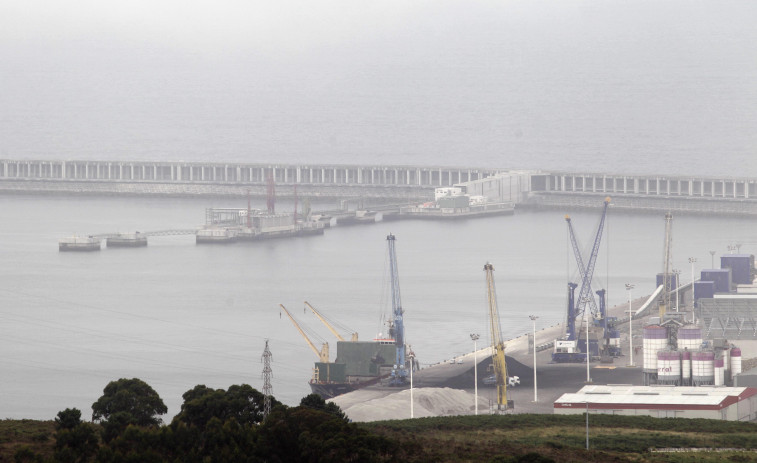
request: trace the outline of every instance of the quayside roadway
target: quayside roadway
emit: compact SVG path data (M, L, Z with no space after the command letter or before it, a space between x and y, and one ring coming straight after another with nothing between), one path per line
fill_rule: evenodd
M519 376L520 382L519 386L507 388L508 399L514 400L514 413L553 413L553 404L562 394L577 391L586 384L620 384L643 385L643 351L634 349L633 363L629 356L628 304L620 304L609 309L609 315L618 317L621 335L621 347L624 355L614 359L612 363L590 362L589 374L591 383L587 383L587 369L585 363L551 363L552 342L564 334L564 326L559 324L537 330L535 338L538 401L534 402L533 361L533 352L529 346L530 332L506 341L505 346L508 376ZM487 371L491 355L491 347L486 347L476 351L453 357L414 372L413 383L414 388L448 388L461 389L474 394L474 358L478 365L479 414L488 414L489 403L494 396L493 388L484 386L483 379L491 373ZM359 403L380 404L381 399L392 400L390 396L398 392L397 388L385 386L371 386L338 397L333 400L343 408ZM630 309L640 316L634 316L632 333L635 347L641 347L642 329L648 322L649 317L656 315L657 293L633 300ZM746 342L738 341L746 358L757 356L757 341Z

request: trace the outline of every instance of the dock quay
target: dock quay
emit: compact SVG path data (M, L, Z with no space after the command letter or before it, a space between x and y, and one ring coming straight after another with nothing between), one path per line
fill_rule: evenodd
M611 196L613 209L639 211L671 211L676 213L697 214L757 215L757 178L738 178L562 172L497 168L475 168L430 166L209 163L69 160L65 161L0 159L0 194L52 194L120 196L138 195L194 197L244 197L248 194L261 198L266 196L269 178L275 183L277 196L291 198L297 196L326 199L359 199L365 202L411 204L431 200L436 188L462 186L468 194L486 196L492 202L512 202L515 208L561 208L602 207L596 199Z

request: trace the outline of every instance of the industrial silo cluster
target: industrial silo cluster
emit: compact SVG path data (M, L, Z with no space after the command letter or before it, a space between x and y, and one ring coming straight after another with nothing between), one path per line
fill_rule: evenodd
M643 328L643 365L644 385L659 384L681 386L720 386L732 384L732 378L741 372L741 349L726 342L703 341L701 328L689 325L678 328L674 336L668 330L676 328L657 325L650 325Z

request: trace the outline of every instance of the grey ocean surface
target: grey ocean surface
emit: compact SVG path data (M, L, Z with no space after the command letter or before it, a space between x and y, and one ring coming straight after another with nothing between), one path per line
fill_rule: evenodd
M757 176L757 3L748 1L570 1L446 2L415 2L397 12L343 7L348 19L334 29L295 22L257 42L232 32L220 48L211 46L212 33L193 36L195 48L166 33L127 39L114 33L100 36L31 34L0 41L0 158L439 165L701 176ZM471 350L470 332L488 337L484 263L494 263L503 330L507 338L530 331L529 313L539 315L538 327L564 321L565 293L571 267L563 212L518 212L513 216L447 223L399 222L328 230L323 237L223 246L196 246L191 236L153 238L146 249L108 249L92 254L58 253L56 240L74 234L196 227L204 221L204 207L246 205L223 200L0 196L0 417L52 419L58 411L75 406L87 414L109 380L137 376L152 385L169 405L168 420L180 410L181 394L198 384L222 388L245 382L262 389L260 356L267 338L273 353L273 395L291 405L310 392L307 385L315 355L277 307L281 302L334 348L336 342L312 315L301 312L305 300L369 340L381 330L380 315L389 311L385 236L395 233L408 340L424 365ZM663 214L631 215L611 213L593 287L608 289L611 306L626 302L625 282L635 283L634 297L652 293L655 274L662 270ZM675 217L673 263L690 280L688 257L697 257L696 270L710 266L710 249L725 254L729 245L742 244L741 252L756 252L752 218ZM582 243L588 247L599 212L572 213Z

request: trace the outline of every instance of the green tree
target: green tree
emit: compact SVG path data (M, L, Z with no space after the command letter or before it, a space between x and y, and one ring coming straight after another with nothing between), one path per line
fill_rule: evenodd
M312 393L301 399L300 406L323 411L336 416L348 422L348 418L338 405L332 402L327 402L319 395Z
M296 461L304 461L316 463L357 461L365 462L401 461L401 450L396 443L384 437L374 435L352 423L348 423L342 418L330 413L305 406L291 408L277 408L259 428L258 444L255 449L258 456L274 463Z
M120 418L129 417L129 424L144 426L158 425L163 422L158 416L167 413L167 407L154 389L138 378L128 379L124 378L110 382L104 389L104 393L92 406L92 420L97 422L110 420L111 416L117 413L121 413Z
M230 386L227 391L209 388L203 385L199 385L183 394L184 403L182 404L180 413L174 418L174 422L180 422L204 429L209 421L215 417L223 423L232 418L238 423L246 426L259 424L263 419L264 394L246 384ZM273 407L282 405L276 399L272 398L271 403Z
M71 409L68 408L58 413L55 419L55 424L56 430L67 429L73 429L81 423L81 411L75 408Z
M80 421L81 411L75 408L59 412L55 420L56 426L56 440L53 458L55 462L68 463L81 463L91 461L99 447L99 441L96 430L92 424Z

